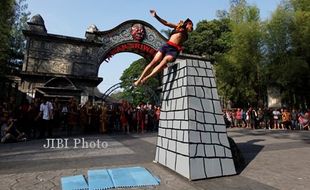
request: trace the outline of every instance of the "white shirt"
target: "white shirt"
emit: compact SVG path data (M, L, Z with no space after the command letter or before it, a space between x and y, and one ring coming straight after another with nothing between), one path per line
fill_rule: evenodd
M277 110L275 110L271 113L273 113L273 118L276 120L280 118L278 117L282 114Z
M45 103L41 103L40 108L40 110L43 114L42 119L45 120L50 120L51 118L53 107L51 102L48 101L44 104Z

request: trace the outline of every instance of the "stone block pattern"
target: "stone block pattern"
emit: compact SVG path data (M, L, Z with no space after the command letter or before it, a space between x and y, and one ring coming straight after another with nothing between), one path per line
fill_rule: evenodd
M188 179L192 180L216 177L232 175L236 174L235 168L228 140L221 107L216 87L215 80L210 62L193 59L178 59L175 63L164 70L163 80L162 105L156 151L155 161L175 171Z

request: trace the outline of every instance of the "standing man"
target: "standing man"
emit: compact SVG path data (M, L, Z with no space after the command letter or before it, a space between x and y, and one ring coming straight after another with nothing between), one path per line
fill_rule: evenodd
M52 137L52 130L51 121L53 118L53 107L51 102L49 101L44 97L42 102L40 106L40 111L38 117L37 115L37 120L38 118L42 119L42 125L40 128L40 134L39 138L44 138L47 129L48 135L47 137Z
M282 119L283 129L288 129L286 130L290 129L294 129L292 127L291 121L292 117L290 112L289 112L287 108L284 108L284 111L282 113Z

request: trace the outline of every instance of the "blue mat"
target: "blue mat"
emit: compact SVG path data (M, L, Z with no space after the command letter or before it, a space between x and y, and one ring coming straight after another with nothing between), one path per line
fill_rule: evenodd
M94 190L103 189L114 188L114 185L110 176L107 170L105 169L101 169L103 170L89 170L88 173L88 178L89 190Z
M154 178L154 177L149 171L144 168L140 167L131 167L129 168L123 168L109 169L108 171L110 175L112 178L115 188L135 187L146 186L159 185L159 183L158 179Z
M152 175L149 171L142 167L130 167L126 168L103 169L95 170L88 170L88 185L82 175L78 176L73 176L65 177L61 178L62 190L101 190L113 188L126 188L135 187L150 186L159 185L160 180Z
M87 184L85 179L83 175L75 175L77 176L73 176L63 177L61 179L61 184L62 190L88 190L88 184Z

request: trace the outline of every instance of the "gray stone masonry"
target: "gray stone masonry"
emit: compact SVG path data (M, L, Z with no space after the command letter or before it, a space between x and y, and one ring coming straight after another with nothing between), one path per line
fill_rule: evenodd
M203 60L186 58L188 59L178 59L170 66L164 70L163 78L162 107L161 111L159 129L155 159L155 161L171 169L185 177L192 180L232 175L236 174L236 172L228 140L220 103L216 87L215 79L213 74L212 65L208 62Z

